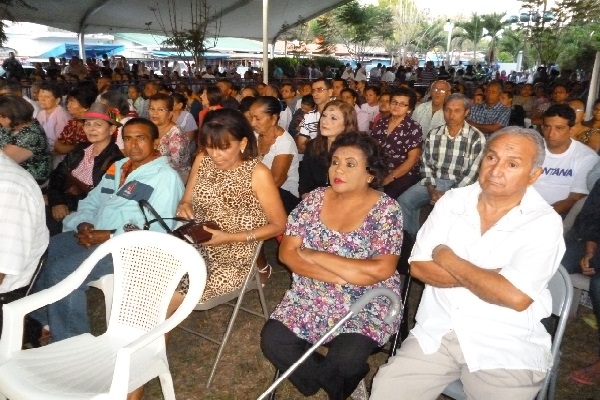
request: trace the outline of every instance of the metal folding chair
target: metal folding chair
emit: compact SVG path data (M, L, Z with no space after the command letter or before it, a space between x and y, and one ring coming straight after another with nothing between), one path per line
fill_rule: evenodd
M233 330L233 327L239 311L242 310L251 314L262 317L267 320L269 315L264 294L257 267L257 259L264 241L260 241L255 250L252 261L252 265L241 288L230 293L207 300L206 302L198 303L194 309L196 311L204 311L209 310L219 305L228 305L233 307L233 312L230 318L225 334L220 340L194 330L181 324L179 328L185 331L220 345L217 355L215 360L206 386L209 388L213 379L219 362L226 345ZM260 300L262 309L262 314L241 306L245 293L254 289L258 290ZM230 302L237 298L235 305Z
M402 304L398 296L389 289L379 288L372 289L367 292L351 306L349 312L326 333L292 365L283 373L277 370L275 380L268 389L259 396L258 400L264 400L270 395L269 399L274 399L275 390L278 385L296 370L296 368L300 365L316 350L335 332L346 323L346 321L358 313L369 303L374 299L380 296L387 297L391 303L385 318L386 323L390 323L402 313Z
M548 288L552 296L552 315L559 319L554 332L551 350L553 359L553 363L544 380L543 385L535 400L554 400L556 395L556 388L561 355L560 348L568 319L573 297L573 288L570 277L563 266L559 266L557 271L548 284ZM460 379L450 383L443 392L444 395L456 400L466 400L466 396Z

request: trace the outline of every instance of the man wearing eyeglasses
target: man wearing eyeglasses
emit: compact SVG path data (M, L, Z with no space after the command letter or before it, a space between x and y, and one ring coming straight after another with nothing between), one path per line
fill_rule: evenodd
M430 93L431 100L417 105L412 115L413 120L420 124L422 129L423 137L425 140L430 130L445 124L443 109L444 102L451 93L451 86L447 81L439 80L431 84Z
M467 123L466 118L469 113L470 100L460 93L456 93L449 96L444 103L443 110L445 124L431 130L425 140L421 157L421 175L425 177L419 182L408 189L398 198L403 214L404 228L414 239L419 228L419 216L420 208L428 204L434 204L451 188L463 187L474 183L477 178L478 168L486 141L484 135L477 129Z
M317 79L312 84L312 95L317 108L317 109L306 114L300 124L298 137L297 135L296 140L299 153L303 154L308 140L315 138L317 134L317 129L321 113L326 105L330 100L333 93L331 84L332 83L324 79Z

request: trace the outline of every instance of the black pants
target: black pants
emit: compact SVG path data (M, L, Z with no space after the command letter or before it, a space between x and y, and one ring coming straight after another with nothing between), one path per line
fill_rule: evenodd
M286 190L279 188L279 191L283 204L285 210L287 215L289 215L300 202L300 199L294 195L290 192Z
M354 333L346 333L339 335L327 344L328 352L325 356L315 352L300 365L289 378L293 385L305 396L313 395L323 388L331 400L344 400L349 397L369 371L368 358L374 349L378 347L378 343L362 334ZM283 324L278 321L269 319L263 328L261 335L261 347L264 355L275 367L282 371L286 370L295 362L313 345L298 337Z

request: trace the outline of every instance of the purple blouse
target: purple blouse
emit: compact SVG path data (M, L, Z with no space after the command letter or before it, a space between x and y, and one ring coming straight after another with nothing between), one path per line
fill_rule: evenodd
M420 125L407 115L403 120L392 132L388 134L387 130L390 118L384 118L380 119L374 128L371 135L384 149L388 158L388 166L391 170L396 168L404 162L407 158L409 151L422 148L423 142L423 137ZM419 175L419 163L417 162L409 172L405 176Z

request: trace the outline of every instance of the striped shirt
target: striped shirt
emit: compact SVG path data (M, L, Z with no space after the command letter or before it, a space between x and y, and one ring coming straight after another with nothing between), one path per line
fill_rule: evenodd
M510 118L510 108L506 107L499 102L489 108L486 104L477 104L472 106L470 112L469 117L474 123L487 125L497 123L503 126L508 126Z
M48 246L49 235L45 220L45 209L44 202L40 188L31 175L8 157L0 150L0 214L0 274L5 275L0 287L0 293L6 293L24 287L29 284L40 257Z
M429 133L424 145L421 157L421 170L424 177L421 181L422 185L435 185L435 179L451 180L455 182L454 187L462 187L474 183L477 177L478 170L486 140L483 134L478 130L465 122L460 132L453 138L449 135L447 126L443 125L433 129Z
M314 139L317 135L317 130L319 122L320 116L320 111L312 111L305 114L305 115L299 127L299 135L304 136L310 139Z

